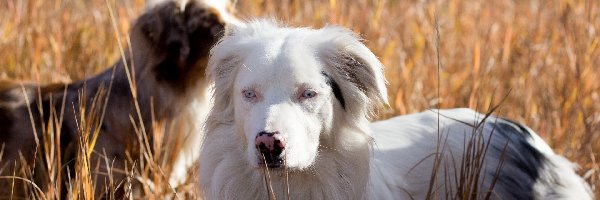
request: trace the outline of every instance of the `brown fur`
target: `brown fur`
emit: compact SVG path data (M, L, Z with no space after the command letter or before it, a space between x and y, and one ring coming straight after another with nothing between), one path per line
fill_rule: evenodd
M61 157L64 168L70 170L71 176L74 176L73 168L81 137L80 133L84 126L81 115L86 116L88 120L98 119L105 108L104 120L98 126L90 125L89 130L100 130L92 158L92 167L100 166L100 174L106 171L102 154L106 154L109 161L114 161L114 168L124 170L128 158L139 158L140 146L135 127L142 127L138 122L134 127L129 117L139 122L134 100L123 62L119 61L112 67L93 77L75 83L40 86L32 84L22 85L5 81L0 83L0 145L4 145L3 156L0 162L0 172L4 175L12 175L15 163L22 164L19 160L21 154L29 167L34 165L34 158L41 159L44 148L36 145L36 138L42 141L49 138L50 134L60 135ZM172 2L154 7L138 18L130 32L131 46L132 51L125 56L129 69L133 68L133 75L142 122L147 136L152 144L154 124L161 122L168 125L184 111L196 95L206 92L208 84L204 78L204 74L210 47L217 42L223 31L224 24L215 10L191 3L180 9L176 3ZM60 130L48 128L51 116L63 116ZM11 184L5 179L0 179L0 195L8 194L6 183ZM124 174L115 172L113 176L117 184L124 178ZM97 185L103 186L105 176L98 176ZM32 128L28 106L31 110L35 126ZM114 79L109 89L114 69ZM30 101L26 103L25 94Z

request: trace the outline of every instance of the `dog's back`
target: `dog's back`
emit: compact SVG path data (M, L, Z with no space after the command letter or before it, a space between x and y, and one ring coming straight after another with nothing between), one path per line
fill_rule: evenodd
M0 91L0 144L4 144L4 155L1 161L15 161L19 159L19 150L24 158L32 158L33 153L36 149L30 147L35 147L35 143L31 144L31 142L35 142L35 137L40 137L43 131L42 126L43 123L48 123L51 110L55 112L55 103L60 102L63 98L58 94L68 86L64 84L53 84L42 86L31 84L20 84L14 81L4 80L0 82L1 86Z
M484 199L488 196L493 199L590 199L589 186L573 170L573 164L561 156L555 154L549 146L535 133L528 128L515 122L478 113L468 109L452 109L448 110L433 110L397 117L372 124L375 143L371 178L372 196L381 199L395 197L399 194L404 194L406 198L424 199L428 196L437 199L460 199L471 198Z

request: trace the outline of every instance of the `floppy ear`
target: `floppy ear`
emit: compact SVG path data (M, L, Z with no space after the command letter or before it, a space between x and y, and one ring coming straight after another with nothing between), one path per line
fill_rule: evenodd
M224 35L211 50L208 64L207 73L210 79L215 82L216 88L221 83L232 81L231 76L236 69L241 66L241 62L246 54L252 51L252 47L246 44L249 39L254 37L258 33L262 31L269 31L267 29L273 29L277 27L275 22L267 20L256 20L251 22L249 26L245 24L236 24L232 25L230 24L225 28Z
M145 62L136 64L142 66L143 70L156 70L157 80L165 80L169 82L177 81L181 76L188 65L186 62L190 54L190 46L188 34L185 25L185 19L182 14L183 10L174 2L166 2L149 10L140 16L136 21L131 32L132 49L138 51L132 51L135 62ZM152 66L147 68L144 66Z
M215 82L215 85L223 84L229 81L232 73L237 66L239 66L241 58L240 57L239 51L235 48L235 44L231 44L227 38L234 37L231 32L227 32L225 36L210 50L210 53L207 70L207 74L208 78Z
M319 56L323 61L325 70L324 72L333 91L335 96L346 111L358 114L370 111L380 106L387 104L387 94L386 83L383 71L383 66L377 58L360 40L353 32L347 29L339 27L326 27L319 30L318 36L321 40L318 52ZM358 109L354 111L348 109Z
M237 69L241 66L242 56L244 51L240 50L236 38L238 30L234 27L233 29L229 29L217 44L210 50L210 54L206 71L207 78L212 82L214 82L213 91L213 101L218 103L213 104L211 115L207 121L207 127L220 123L227 123L230 121L219 121L222 120L226 120L233 119L233 108L232 91L235 76Z

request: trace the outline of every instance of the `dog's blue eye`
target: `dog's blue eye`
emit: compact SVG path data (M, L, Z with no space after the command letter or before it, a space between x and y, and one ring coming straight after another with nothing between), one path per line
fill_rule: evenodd
M256 93L252 90L244 90L243 93L245 97L245 98L252 99L250 98L254 98L256 97Z
M305 98L306 99L315 97L317 94L318 93L312 90L305 90L302 94L302 98Z

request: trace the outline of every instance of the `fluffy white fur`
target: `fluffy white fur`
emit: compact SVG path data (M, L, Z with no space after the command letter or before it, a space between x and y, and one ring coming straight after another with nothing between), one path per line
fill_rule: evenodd
M214 81L214 104L206 123L206 135L200 157L200 185L207 199L266 199L273 195L284 200L289 192L291 199L423 199L430 193L434 199L457 198L458 190L463 191L456 177L466 176L460 169L470 169L475 164L466 165L469 143L478 147L488 147L486 156L481 161L480 170L472 173L480 176L474 184L481 188L476 195L480 199L490 194L492 199L507 199L525 197L540 199L592 199L586 183L574 173L573 164L556 154L534 133L521 125L493 117L487 117L468 109L429 111L373 123L367 120L373 109L386 103L387 97L382 65L369 49L350 31L341 27L329 26L319 29L282 27L272 22L258 20L233 29L212 49L208 73ZM285 139L285 168L266 168L255 146L255 138L260 131L279 132ZM434 182L429 181L438 156L438 172ZM441 153L436 154L437 144Z
M203 125L209 112L211 103L210 100L210 93L208 90L210 83L205 83L199 86L198 93L195 94L195 97L190 104L189 109L183 112L188 112L189 119L190 121L185 124L189 125L184 132L188 133L185 138L175 161L173 165L173 169L171 173L169 182L171 186L175 187L185 182L188 178L189 173L188 171L194 163L198 160L200 149L200 143L202 143L203 134ZM185 118L180 120L186 120Z

